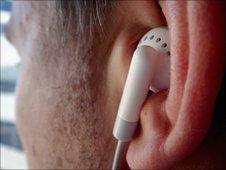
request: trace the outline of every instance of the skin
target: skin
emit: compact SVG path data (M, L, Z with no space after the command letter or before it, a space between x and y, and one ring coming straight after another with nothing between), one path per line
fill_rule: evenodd
M16 107L18 128L27 157L30 168L56 169L60 168L85 169L110 168L115 146L115 142L112 136L112 129L113 125L132 55L137 42L142 35L152 28L164 25L169 25L171 49L171 82L170 89L162 91L147 98L141 110L140 126L129 146L127 157L127 162L131 169L145 169L194 168L199 169L212 167L217 168L225 168L226 150L221 136L212 141L211 134L207 134L212 117L214 105L218 92L225 67L225 28L226 6L224 2L166 1L159 2L161 10L155 1L118 1L114 13L115 20L110 19L103 25L107 36L100 37L94 32L94 42L86 47L88 51L77 51L78 44L73 24L70 25L68 31L64 32L63 27L57 24L52 1L37 2L33 1L14 2L12 17L7 28L7 37L17 49L21 57L20 75L17 88L17 103ZM206 138L202 144L204 136Z

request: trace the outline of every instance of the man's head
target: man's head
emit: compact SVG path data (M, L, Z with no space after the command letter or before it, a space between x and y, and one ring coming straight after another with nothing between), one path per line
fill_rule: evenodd
M27 156L30 168L110 168L113 156L115 145L112 135L112 129L132 55L139 39L146 31L165 24L169 27L171 50L171 84L169 89L153 95L148 98L141 111L140 127L136 135L130 144L127 155L127 160L130 167L137 169L145 169L168 168L172 166L184 167L195 166L208 166L215 163L221 167L225 158L223 144L220 139L222 132L213 140L208 130L209 125L212 120L213 111L225 68L225 27L225 2L186 2L164 1L160 2L150 1L118 1L114 2L102 1L27 1L21 2L14 2L12 15L7 32L8 37L18 50L21 57L21 65L17 91L17 119L18 127ZM208 159L208 165L203 164ZM200 143L206 137L203 144ZM218 157L214 156L218 153Z

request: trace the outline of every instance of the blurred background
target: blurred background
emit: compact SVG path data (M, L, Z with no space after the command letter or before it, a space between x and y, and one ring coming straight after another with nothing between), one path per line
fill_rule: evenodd
M17 52L13 46L6 40L4 33L4 27L9 20L11 12L11 5L12 5L10 0L0 0L0 8L1 28L0 32L1 36L1 91L1 120L0 129L1 135L0 133L1 156L1 160L0 165L1 169L27 169L26 160L17 131L15 123L15 88L18 75L18 67L20 60L18 56Z

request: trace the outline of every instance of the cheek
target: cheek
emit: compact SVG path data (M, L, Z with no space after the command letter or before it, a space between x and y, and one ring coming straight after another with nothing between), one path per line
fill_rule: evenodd
M102 165L107 166L111 164L111 159L113 152L112 128L115 117L117 106L116 108L118 97L110 95L108 99L105 93L105 85L100 83L107 81L104 79L100 79L96 72L91 68L86 68L95 72L96 77L86 78L85 74L79 75L79 72L73 72L76 68L77 63L68 63L65 61L60 61L61 64L56 66L50 56L41 55L39 58L35 52L29 54L30 58L25 56L21 67L17 90L17 103L16 108L18 129L21 136L23 145L28 159L29 166L33 168L41 168L40 165L45 168L62 167L88 167L91 161L97 162L96 159L103 161ZM94 86L89 86L90 82L95 82ZM92 161L87 158L87 155L91 155Z
M33 58L33 59L24 61L21 67L17 90L16 113L17 111L17 125L28 160L29 166L33 168L50 167L56 167L67 166L64 164L59 164L59 160L70 159L72 154L78 155L78 144L73 136L69 138L68 133L72 133L68 128L67 119L66 117L72 116L75 109L71 112L64 107L69 103L67 92L64 88L62 92L57 85L59 82L54 74L47 76L48 70L38 64L40 62ZM55 81L54 81L47 77L55 77ZM71 145L71 140L74 140L73 145ZM69 118L68 122L72 120ZM66 144L68 147L64 147ZM64 115L68 114L68 116Z
M49 109L48 102L44 96L43 92L46 91L42 87L39 81L35 71L31 69L32 65L31 66L21 67L19 80L18 80L16 105L17 121L18 130L21 137L24 148L28 157L28 161L30 165L32 159L39 157L44 153L43 150L45 146L45 141L50 134L48 134L49 130L48 123L49 116L48 111ZM38 163L41 160L37 160Z

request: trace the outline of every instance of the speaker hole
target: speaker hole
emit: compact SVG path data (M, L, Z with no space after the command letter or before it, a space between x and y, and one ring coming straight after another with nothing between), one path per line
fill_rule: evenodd
M148 39L152 40L154 37L154 35L153 35Z
M167 45L168 44L164 43L160 46L163 48L167 47Z
M156 41L156 42L160 42L161 40L161 38L157 38Z

